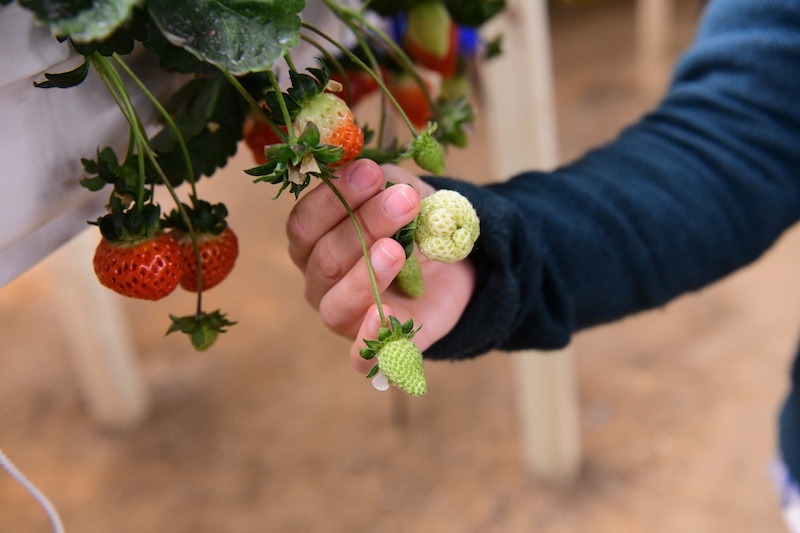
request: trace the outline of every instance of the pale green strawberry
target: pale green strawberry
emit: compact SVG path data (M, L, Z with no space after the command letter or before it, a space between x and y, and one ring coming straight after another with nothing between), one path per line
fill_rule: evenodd
M432 135L436 128L435 122L427 130L423 132L412 141L412 156L416 164L422 169L435 175L443 175L445 168L444 152L440 143Z
M386 343L377 354L378 364L379 369L387 378L390 383L413 396L423 396L427 391L427 387L422 356L420 351L413 341L407 338L400 338Z
M474 244L480 234L479 219L472 205L466 197L455 191L442 189L432 195L422 199L416 226L415 241L421 253L431 260L448 263L457 262L467 257L472 250Z
M360 351L360 355L366 359L377 358L377 363L367 377L371 378L379 372L383 374L391 384L413 396L421 396L428 392L422 355L419 349L411 339L417 331L413 329L413 323L411 319L402 324L394 317L389 317L390 327L382 327L379 333L378 340L364 340L367 346Z
M411 255L406 260L402 268L395 278L394 282L399 290L408 296L415 298L422 296L424 292L424 283L422 275L420 263L416 256Z

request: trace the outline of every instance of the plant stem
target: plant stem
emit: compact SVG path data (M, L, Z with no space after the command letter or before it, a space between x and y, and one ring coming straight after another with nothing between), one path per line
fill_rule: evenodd
M198 287L196 312L198 316L202 313L202 261L196 234L191 220L175 190L160 166L155 155L143 131L144 129L125 86L116 70L108 59L95 52L91 57L92 63L108 88L129 123L137 145L137 152L142 162L145 155L150 161L173 200L187 228L193 247L197 263ZM136 208L141 209L144 182L140 188L140 197Z
M143 150L141 136L137 134L141 124L128 96L127 91L117 71L107 58L95 51L90 59L98 74L109 90L112 96L129 123L137 149L137 154L139 170L139 179L138 194L136 204L136 210L141 211L143 207L145 183L145 172Z
M270 118L264 110L244 87L235 76L224 70L219 69L226 78L234 87L248 104L259 116L276 134L280 139L284 140L287 138L287 134Z
M380 318L381 324L387 327L389 327L385 317L381 301L380 294L369 254L369 252L360 224L348 203L339 190L327 176L321 174L320 179L330 188L340 201L344 207L355 228L360 243L367 268L375 302L376 302Z
M414 138L418 137L417 132L402 108L390 92L381 78L367 65L359 58L349 50L324 32L312 26L303 23L302 26L307 29L314 32L341 50L345 55L366 72L374 79L383 93L390 101L406 124Z
M120 66L151 102L174 133L180 148L186 164L188 180L190 184L193 199L197 199L195 176L189 152L184 139L180 131L169 113L152 93L127 65L117 53L112 56L116 63Z
M289 112L278 82L273 70L269 69L267 72L268 77L273 88L278 95L277 99L285 125L286 125L289 142L294 144L296 140L296 136L292 124L291 117Z

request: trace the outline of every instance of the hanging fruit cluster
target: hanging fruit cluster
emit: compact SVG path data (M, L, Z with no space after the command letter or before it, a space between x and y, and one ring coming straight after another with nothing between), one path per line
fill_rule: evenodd
M126 297L161 300L179 287L197 294L197 305L191 314L172 315L168 333L184 332L199 351L208 348L232 323L221 310L205 311L202 293L221 284L234 267L239 249L238 239L227 222L228 208L200 197L198 182L226 164L243 139L257 165L245 171L257 181L279 185L276 197L287 189L296 197L316 179L338 192L360 236L357 219L336 189L334 172L357 158L369 158L381 163L412 159L427 173L442 174L447 146L465 147L474 114L472 109L470 67L499 50L499 39L486 43L478 37L478 28L504 8L504 0L374 0L354 7L331 0L322 0L320 7L328 10L350 34L348 47L303 20L304 0L257 1L231 6L209 0L178 4L167 0L108 0L102 4L73 0L61 3L20 1L65 44L84 56L83 64L66 73L45 73L39 88L66 88L80 85L92 69L104 82L131 130L126 151L120 155L109 147L97 147L96 158L82 160L86 175L80 184L91 191L108 193L107 213L93 221L101 235L93 263L99 282ZM186 83L164 102L158 100L129 67L125 58L138 44L157 57L161 68L172 73L189 74ZM400 323L393 317L384 318L385 330L363 355L380 359L387 344L411 343L414 322ZM149 137L129 94L124 78L133 82L148 98L163 120L163 128ZM418 377L399 376L398 349L382 363L388 381L416 395L425 391ZM479 231L474 211L457 224L454 219L438 223L437 231L461 231L470 249ZM360 123L354 110L365 98L374 96L380 104L380 122L376 129ZM318 63L298 70L291 55L300 42L317 49ZM390 112L407 126L409 141L390 138L385 123ZM287 71L290 85L283 91L278 81L278 66ZM412 239L407 251L413 248L413 225L404 234ZM446 235L434 248L449 246Z

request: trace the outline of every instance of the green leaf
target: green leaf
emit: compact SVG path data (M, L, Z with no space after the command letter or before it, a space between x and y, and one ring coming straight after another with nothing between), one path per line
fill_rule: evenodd
M322 145L322 146L313 150L315 156L318 162L323 164L330 165L336 163L341 159L344 153L344 148L331 145Z
M149 0L148 5L151 14L161 31L172 43L193 53L198 57L235 75L268 70L272 67L273 62L298 43L298 34L301 22L299 14L305 6L305 0L196 0L192 2L176 2L172 0Z
M53 74L43 73L47 81L39 83L35 82L32 84L38 88L68 88L76 86L83 82L86 78L88 73L90 64L88 60L84 60L82 64L76 68L68 72Z
M98 177L92 178L86 178L81 180L80 183L81 186L93 192L97 192L103 188L108 184L103 179Z
M505 0L445 0L445 3L454 21L459 24L474 27L480 26L503 10L506 6Z
M54 35L61 36L69 36L73 41L81 43L103 40L113 34L117 28L127 21L134 7L139 4L141 0L20 0L20 5L32 11L36 19L47 24Z
M158 155L160 165L172 184L177 185L189 179L199 179L201 175L210 176L219 168L225 165L230 157L236 153L238 142L243 137L243 124L245 119L246 103L231 84L221 75L194 78L172 96L166 106L187 145L195 176L189 177L183 153L171 128L165 126L151 141L151 145Z

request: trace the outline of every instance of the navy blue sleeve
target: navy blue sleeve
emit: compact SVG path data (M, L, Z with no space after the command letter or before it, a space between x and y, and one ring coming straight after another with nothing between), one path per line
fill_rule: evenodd
M458 189L474 203L481 219L481 236L470 258L479 274L476 292L456 329L425 352L431 358L467 358L494 349L553 349L566 345L575 331L662 305L681 294L702 288L760 257L800 215L800 4L794 0L720 0L709 3L695 42L680 61L668 93L658 107L619 135L616 140L553 172L528 172L496 185L478 186L457 180L429 178L434 187Z

